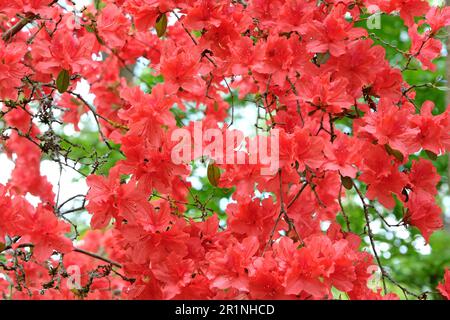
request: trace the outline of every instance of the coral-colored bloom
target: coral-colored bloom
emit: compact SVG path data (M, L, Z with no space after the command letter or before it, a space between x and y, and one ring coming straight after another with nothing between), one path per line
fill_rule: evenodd
M418 59L422 64L422 69L427 70L436 71L436 66L431 61L438 57L441 51L442 47L442 43L438 40L431 37L429 31L424 34L419 34L417 25L413 25L408 31L412 44L410 50L410 54Z
M109 4L104 8L102 9L97 21L97 25L98 29L100 35L109 47L114 48L119 48L124 45L130 24L129 20L125 17L119 8L113 4Z
M442 228L443 224L443 221L441 216L442 212L441 208L435 204L434 197L422 191L412 192L409 196L409 200L406 205L409 210L404 218L404 220L408 223L418 228L427 242L428 242L431 234L436 230Z
M439 284L437 288L442 295L447 299L450 300L450 269L446 269L443 281Z
M393 158L388 155L383 147L379 146L370 146L365 153L361 169L362 173L359 179L368 185L368 190L366 196L372 200L376 199L387 208L392 208L396 205L392 194L400 195L407 183L407 179L404 173L400 172L397 166L393 162Z
M6 45L4 42L0 40L0 99L6 99L15 100L17 97L17 92L16 88L21 86L22 78L30 71L22 62L22 60L27 51L27 49L25 45L17 43Z

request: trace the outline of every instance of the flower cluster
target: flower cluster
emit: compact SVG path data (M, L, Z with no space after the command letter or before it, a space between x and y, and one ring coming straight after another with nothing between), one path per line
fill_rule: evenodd
M401 202L404 208L403 227L417 227L427 241L432 233L443 226L441 210L435 201L439 177L431 160L409 157L424 150L433 158L450 150L450 112L432 115L434 104L429 100L419 107L415 101L415 90L403 78L402 70L389 64L384 47L375 43L366 29L357 26L367 12L399 13L408 29L412 47L405 54L409 66L413 61L425 70L434 70L433 60L441 55L442 42L436 37L440 29L450 24L450 9L430 7L427 1L415 0L390 1L378 0L344 1L270 0L229 1L223 0L102 0L79 11L69 6L59 6L50 0L1 1L0 24L4 32L0 45L0 91L2 126L1 146L16 164L7 185L0 185L0 254L0 269L7 275L0 278L0 292L13 298L170 299L331 299L333 287L353 299L394 299L398 296L367 286L377 262L371 253L360 250L361 237L336 221L337 214L344 214L341 203L347 189L353 189L364 206L360 211L367 223L367 235L373 240L369 215L375 209L370 201L377 201L389 211ZM213 168L222 171L216 185L221 188L234 188L233 201L226 209L226 223L190 194L190 163L174 163L170 155L176 143L170 136L179 125L170 109L175 105L182 112L191 106L204 110L203 127L230 131L237 99L248 100L267 119L260 131L279 129L280 170L269 177L260 174L261 164L218 164ZM53 187L40 172L40 160L45 155L66 164L71 152L64 149L51 128L54 122L74 124L76 131L82 114L94 114L100 137L108 146L119 145L122 157L105 176L93 171L85 178L90 189L82 205L91 215L91 230L73 242L68 236L71 224L60 209ZM132 82L134 65L143 58L163 82L138 86ZM94 97L92 104L75 90L80 81L87 82ZM448 271L445 283L438 288L448 299ZM35 207L28 202L28 193L40 199ZM201 214L200 218L187 214L193 206ZM78 279L70 270L80 273L77 286L68 285ZM255 197L255 191L271 195L265 198ZM383 280L388 276L382 268ZM343 130L343 121L350 124ZM192 122L185 127L193 130Z

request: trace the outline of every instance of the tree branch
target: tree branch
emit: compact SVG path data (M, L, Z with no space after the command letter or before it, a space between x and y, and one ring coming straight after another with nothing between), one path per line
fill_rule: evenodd
M29 14L23 18L17 23L8 30L3 33L2 38L3 42L8 42L29 23L35 20L38 16L39 15L33 14Z

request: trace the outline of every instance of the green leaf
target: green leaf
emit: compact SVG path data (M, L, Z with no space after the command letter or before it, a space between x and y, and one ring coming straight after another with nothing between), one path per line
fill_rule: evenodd
M329 59L330 58L330 54L328 51L324 53L317 53L315 59L317 65L322 65L326 63Z
M59 92L62 93L66 92L69 86L70 82L70 76L69 71L68 71L64 69L59 72L56 82L56 85Z
M437 156L434 152L427 150L425 150L426 155L427 153L428 158L429 158L434 161L437 160Z
M160 38L165 35L167 27L167 17L165 13L163 13L157 18L156 22L155 27L158 37L160 37Z
M385 146L385 149L388 153L389 154L393 156L398 160L401 162L403 162L404 158L403 154L399 151L391 148L387 143Z
M219 167L218 167L212 162L208 165L207 170L207 174L208 180L210 183L212 185L217 187L221 174Z
M94 3L96 10L100 10L104 8L105 6L106 8L106 3L102 2L104 1L98 0L94 0Z
M90 33L94 33L95 32L95 28L91 25L85 25L85 27L86 31Z
M353 182L351 178L347 176L341 176L341 180L342 184L347 190L351 190L353 186Z

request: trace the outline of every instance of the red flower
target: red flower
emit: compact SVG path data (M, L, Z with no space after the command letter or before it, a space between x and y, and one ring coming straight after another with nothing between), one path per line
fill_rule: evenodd
M438 40L431 37L429 31L422 35L418 33L418 25L414 24L408 31L412 44L410 50L410 54L418 59L422 64L422 69L427 70L436 71L436 66L431 61L439 56L442 48L442 43Z
M449 111L437 116L433 116L432 111L434 108L434 103L430 101L427 101L422 105L420 114L412 118L412 122L419 130L415 139L421 145L423 149L431 151L438 155L439 154L450 148L450 130Z
M349 94L356 98L361 96L361 90L364 86L369 87L375 80L378 73L382 72L384 65L384 58L385 54L384 49L380 46L372 46L372 41L367 40L365 41L354 41L347 44L347 48L345 53L338 57L333 56L324 64L325 70L332 70L336 72L335 77L349 80L348 91Z
M437 288L442 295L448 300L450 300L450 269L446 269L443 281L437 286Z
M324 165L324 169L329 170L334 170L338 171L342 176L346 176L354 178L358 170L356 166L362 158L360 144L358 140L345 134L338 133L337 138L333 142L333 144L325 144L324 153L327 158L327 160Z
M314 53L324 53L328 52L333 56L337 57L343 55L346 51L347 42L360 37L366 36L367 32L361 28L354 28L351 23L345 20L344 15L345 13L344 6L338 6L328 15L327 15L323 21L313 21L309 24L307 24L307 51Z
M290 136L291 142L290 142L293 146L293 150L294 160L297 160L299 165L299 170L301 171L305 170L306 165L307 166L314 169L319 168L324 162L324 155L322 151L324 143L323 139L320 137L311 135L308 129L300 129L296 126L294 133Z
M412 118L411 112L408 108L404 107L400 109L393 105L388 101L382 100L377 107L377 112L369 112L364 118L366 124L360 128L361 131L369 133L374 136L378 144L383 145L387 144L393 149L400 151L404 156L416 152L421 148L416 138L419 131L417 128L414 128L411 122Z
M278 213L278 207L274 205L271 199L265 199L260 202L259 200L252 200L248 197L247 200L243 201L238 204L230 204L227 208L227 212L229 216L228 221L230 227L238 234L250 236L257 236L262 243L267 240L272 227Z
M424 23L428 24L433 32L436 32L443 27L450 25L450 7L446 6L441 8L439 7L431 7L429 10L426 15Z
M189 50L181 49L177 49L172 46L166 49L172 52L170 56L166 56L161 61L160 73L165 75L164 76L165 81L164 86L168 93L175 93L180 90L185 90L195 94L200 92L204 92L202 84L199 79L200 66L199 61L200 54L196 52L196 48L192 48Z
M348 80L344 78L333 78L331 73L325 73L318 76L314 76L307 74L303 77L301 79L298 86L298 91L303 100L308 103L327 112L334 113L339 113L348 108L354 104L354 99L349 95L347 93Z
M64 222L58 220L54 213L43 206L39 205L36 210L31 211L27 210L17 212L23 219L19 228L23 228L21 231L22 237L22 241L26 242L28 241L34 244L33 255L39 262L49 258L54 250L62 253L66 253L72 250L72 241L63 234L70 232L70 225Z
M7 45L2 41L0 39L0 99L5 99L15 100L17 97L17 92L16 88L21 86L23 77L30 71L22 62L23 57L27 53L27 49L25 45L17 43Z
M124 16L122 12L118 7L113 4L109 4L101 10L99 16L97 20L97 26L99 33L102 38L110 48L118 48L122 47L125 43L126 38L130 27L130 21Z
M436 186L440 180L440 177L437 173L436 169L431 161L423 159L419 159L418 161L413 161L410 174L409 175L409 180L412 186L413 191L418 192L420 191L428 193L433 196L437 195L437 190Z
M40 41L36 41L33 46L32 53L35 68L40 72L44 74L51 74L55 79L62 69L69 71L70 74L79 73L82 71L85 65L91 62L92 49L96 41L95 37L91 32L81 37L75 37L70 33L62 31L58 31L49 39L40 39Z
M280 266L277 261L270 256L263 258L257 257L250 268L249 275L249 290L250 294L253 299L264 299L268 300L275 299L290 299L293 297L285 293L285 289L283 284L284 274L280 270Z
M64 114L63 119L66 123L72 123L76 131L79 131L78 123L79 123L81 115L85 114L88 110L86 106L79 100L74 97L71 94L65 93L61 96L61 100L58 101L58 104L62 106L63 108L67 109Z
M428 242L431 234L436 230L442 228L443 224L443 221L441 216L442 212L441 208L435 204L434 197L429 194L422 191L410 193L408 202L405 204L408 210L404 218L405 222L417 227L420 231L427 242Z
M392 209L396 205L392 194L400 195L407 182L406 176L400 172L397 166L393 162L393 158L388 155L383 147L379 146L373 146L367 145L361 169L362 173L359 180L368 184L367 198L373 200L377 197L379 202L387 208Z

